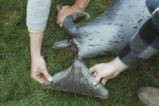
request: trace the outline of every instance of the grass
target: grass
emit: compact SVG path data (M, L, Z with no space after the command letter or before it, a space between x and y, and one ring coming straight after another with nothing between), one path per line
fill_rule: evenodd
M110 92L110 97L106 100L101 100L99 99L81 95L68 93L63 92L44 88L38 83L34 81L30 78L30 62L29 43L29 39L27 30L25 22L26 12L26 6L27 0L0 0L0 48L0 106L144 106L137 98L135 93L136 89L142 86L150 86L159 87L159 65L159 55L156 55L140 64L135 68L129 69L116 78L111 80L107 83L106 87ZM47 28L45 34L42 53L45 58L49 70L52 75L55 73L65 69L65 68L69 67L72 62L73 58L72 53L64 50L56 51L51 48L54 43L58 41L63 40L69 37L65 32L56 25L56 18L55 5L58 4L63 4L61 5L69 4L69 5L73 4L74 0L53 0ZM106 8L108 4L110 4L111 0L92 0L87 9L85 10L92 15L92 19L100 15ZM116 56L106 54L108 55L103 57L92 59L87 60L87 66L91 66L97 63L103 62L107 62Z

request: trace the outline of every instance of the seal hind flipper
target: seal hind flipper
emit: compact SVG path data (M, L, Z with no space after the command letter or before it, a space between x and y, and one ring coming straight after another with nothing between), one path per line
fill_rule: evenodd
M145 0L113 0L112 5L100 16L92 21L80 26L75 25L75 19L73 19L73 15L71 15L65 18L64 22L64 26L65 30L73 37L68 41L72 41L71 42L63 41L56 44L54 45L58 49L63 48L67 48L72 50L73 51L75 60L71 67L64 71L56 74L52 77L54 82L47 82L44 84L48 85L52 88L61 90L69 92L74 92L86 95L102 98L107 98L108 94L107 90L101 85L94 86L92 85L93 77L89 73L87 68L81 60L84 59L102 55L107 52L119 53L126 45L132 37L136 34L147 19L149 18L150 14L146 8ZM61 7L58 7L58 11L60 11ZM77 13L74 17L78 17Z
M82 95L87 95L104 99L108 98L108 91L100 84L99 84L95 86L92 83L94 79L92 75L88 72L88 68L85 65L81 60L77 59L72 65L72 66L64 71L58 73L53 76L53 82L45 82L45 86L47 86L47 87L59 90L75 93L84 94Z

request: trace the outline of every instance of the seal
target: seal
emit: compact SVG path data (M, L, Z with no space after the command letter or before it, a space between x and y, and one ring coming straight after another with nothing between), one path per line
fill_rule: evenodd
M84 59L86 58L90 58L103 55L107 53L108 52L112 52L116 54L118 54L126 45L129 41L139 30L144 23L149 19L150 15L149 11L147 10L145 0L113 0L112 4L109 7L102 15L92 21L89 22L82 25L77 26L75 23L76 22L82 17L86 17L87 18L89 17L88 13L82 12L77 13L73 13L72 15L66 17L63 24L64 29L72 36L71 39L66 40L55 43L53 46L54 49L62 49L66 48L71 50L74 54L75 59L74 60L73 64L67 69L54 75L53 78L53 82L49 81L45 82L45 86L55 89L56 89L69 92L79 93L85 95L87 95L104 99L108 98L108 90L104 88L105 87L100 84L94 86L92 83L94 79L94 77L89 73L88 69L84 63ZM57 5L57 10L60 11L61 7Z

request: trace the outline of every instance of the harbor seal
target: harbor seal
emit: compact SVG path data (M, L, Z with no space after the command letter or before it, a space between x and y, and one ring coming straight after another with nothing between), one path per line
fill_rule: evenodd
M108 98L108 90L104 88L105 87L100 84L94 86L92 83L94 79L94 78L89 72L87 67L84 63L84 59L103 55L107 53L108 52L112 52L118 54L126 45L129 41L139 30L144 23L149 19L150 15L149 11L147 10L145 0L113 0L112 4L109 7L102 15L92 21L89 22L82 25L77 26L74 21L78 21L79 17L83 17L84 16L88 17L90 16L86 13L82 12L83 13L74 13L71 15L66 17L63 24L64 29L68 32L71 37L71 39L69 39L55 43L53 46L54 49L62 49L66 48L71 50L74 54L75 59L74 60L73 64L67 69L54 75L53 78L53 82L48 82L50 81L45 82L45 86L55 89L70 92L78 93L104 99ZM60 7L58 5L56 10L60 11Z

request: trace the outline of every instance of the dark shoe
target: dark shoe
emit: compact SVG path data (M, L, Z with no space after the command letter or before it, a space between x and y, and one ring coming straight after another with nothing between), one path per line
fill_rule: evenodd
M150 106L159 106L159 89L150 87L143 87L137 90L137 95L140 100L141 101L147 105Z

